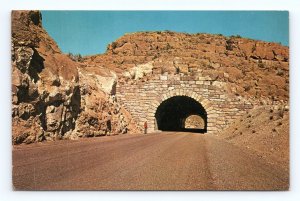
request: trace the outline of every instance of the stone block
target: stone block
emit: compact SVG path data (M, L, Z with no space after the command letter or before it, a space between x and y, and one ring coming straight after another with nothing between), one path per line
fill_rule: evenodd
M201 81L196 81L195 83L198 85L201 85L205 82Z
M207 127L214 127L215 125L215 123L207 123Z
M211 85L211 82L209 81L204 81L204 83L202 84L207 85Z
M168 80L168 75L161 75L160 78L160 80L165 80L163 81Z
M213 79L208 76L202 77L202 76L198 78L198 80L203 81L209 81Z
M213 114L209 114L208 113L207 118L213 119L211 118L218 118L220 115L218 113L214 113Z

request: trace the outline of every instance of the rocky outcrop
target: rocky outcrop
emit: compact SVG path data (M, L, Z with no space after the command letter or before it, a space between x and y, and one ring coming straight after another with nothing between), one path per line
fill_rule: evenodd
M100 73L91 72L87 69L78 72L79 64L73 61L66 55L62 54L55 42L49 36L46 31L42 28L41 15L40 11L13 11L12 15L12 119L13 144L38 142L44 140L69 139L75 139L79 136L95 136L102 135L124 133L128 132L130 126L126 116L121 114L122 109L112 98L115 92L116 77L113 73L107 76ZM82 72L86 73L84 76Z
M74 132L71 134L70 138L87 137L94 137L108 135L122 134L136 131L134 124L131 120L131 116L120 106L115 97L117 80L115 73L107 69L100 67L87 66L79 68L80 79L79 79L81 99L81 112L76 122L76 126Z
M66 56L62 54L56 44L43 29L41 23L41 14L37 11L31 11L23 12L13 11L12 16L12 93L13 111L12 115L13 121L13 143L20 143L24 142L28 143L45 140L52 140L62 138L65 133L71 131L75 126L75 121L80 110L80 103L78 99L80 96L78 81L79 78L77 68L77 64Z
M256 99L266 98L275 101L282 100L287 101L289 92L289 48L279 44L243 38L236 36L226 37L221 35L177 33L167 31L163 32L142 32L130 34L126 34L108 46L106 54L100 55L95 55L87 58L85 62L105 66L113 70L120 75L120 82L124 76L125 82L131 82L130 78L133 80L150 80L153 74L180 74L192 76L196 79L199 77L207 77L207 80L220 81L227 83L225 87L229 93L233 93L245 97L252 97ZM145 72L142 70L144 66L151 64L151 70ZM135 76L140 70L145 76ZM147 79L145 75L149 75Z

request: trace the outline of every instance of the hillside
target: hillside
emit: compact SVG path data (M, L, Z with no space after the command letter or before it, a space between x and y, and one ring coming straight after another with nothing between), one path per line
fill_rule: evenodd
M238 119L231 125L221 133L219 133L218 137L236 145L250 150L256 153L261 157L265 159L271 163L275 163L283 168L288 171L289 167L289 109L286 105L285 107L281 106L261 106L253 109L248 112L245 115Z
M180 73L195 76L207 76L214 80L223 81L227 82L227 87L229 92L257 99L263 99L267 98L273 101L287 101L289 96L289 48L276 43L272 43L242 38L239 36L225 37L221 35L203 34L196 34L178 33L166 31L167 32L140 32L125 35L109 45L106 54L90 56L85 59L85 64L102 66L114 70L120 77L135 78L133 74L129 76L125 72L129 69L135 69L136 74L142 73L149 74L151 80L151 74L162 74L167 72L172 74L176 74ZM143 64L150 64L150 68L143 70ZM140 69L141 72L137 72L136 68Z

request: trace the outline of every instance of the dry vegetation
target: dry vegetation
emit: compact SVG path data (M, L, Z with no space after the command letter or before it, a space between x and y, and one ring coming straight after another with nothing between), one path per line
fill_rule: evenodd
M264 106L262 107L257 107L249 111L243 116L238 119L225 130L219 133L218 137L226 140L236 145L241 147L246 148L256 153L261 157L266 159L271 163L276 163L286 170L288 170L289 166L289 111L288 107L276 106Z

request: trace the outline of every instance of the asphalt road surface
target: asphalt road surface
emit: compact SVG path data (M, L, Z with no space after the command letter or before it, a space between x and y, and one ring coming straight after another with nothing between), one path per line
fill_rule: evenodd
M208 135L189 133L163 133L140 135L128 135L83 139L76 141L60 141L26 145L13 146L13 186L15 190L287 190L289 186L289 177L288 173L275 166L268 163L263 159L245 150L212 136Z

